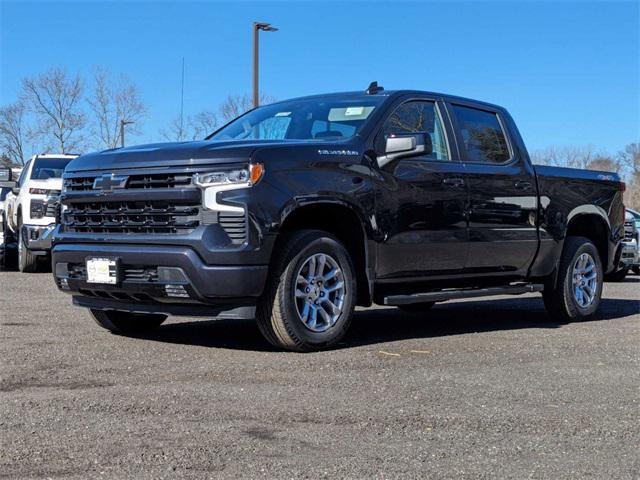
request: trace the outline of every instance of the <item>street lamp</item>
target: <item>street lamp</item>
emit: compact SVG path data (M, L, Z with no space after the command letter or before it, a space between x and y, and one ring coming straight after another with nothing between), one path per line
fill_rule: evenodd
M121 147L124 148L125 144L124 133L124 129L125 125L132 124L135 122L131 121L127 121L121 118L120 123L120 131L121 143Z
M259 106L259 31L272 32L278 31L278 28L272 26L268 23L258 22L253 22L253 104L254 108Z

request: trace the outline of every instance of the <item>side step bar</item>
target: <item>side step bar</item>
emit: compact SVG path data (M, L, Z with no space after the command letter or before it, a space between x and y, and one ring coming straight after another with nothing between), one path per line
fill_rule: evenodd
M544 285L540 284L515 284L501 287L478 288L472 289L450 289L432 292L419 293L407 295L393 295L384 297L384 305L392 305L394 306L426 302L436 302L457 299L503 295L517 295L527 293L543 291Z

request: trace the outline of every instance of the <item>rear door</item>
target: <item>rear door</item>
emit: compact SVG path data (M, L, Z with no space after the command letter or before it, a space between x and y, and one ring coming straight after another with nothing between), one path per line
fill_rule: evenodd
M385 237L378 245L377 275L380 279L399 277L419 277L462 273L467 255L467 230L465 210L468 195L463 165L459 162L455 151L450 126L443 103L430 98L412 97L398 102L391 110L376 138L377 151L389 136L424 133L430 134L433 150L430 154L398 159L380 169L376 203L376 220Z
M448 107L452 115L464 165L470 194L468 211L469 227L469 252L465 268L466 273L513 273L519 276L525 274L535 255L539 243L536 226L538 201L534 169L525 157L524 149L517 148L513 141L517 134L508 130L509 120L500 111L474 104L450 103Z

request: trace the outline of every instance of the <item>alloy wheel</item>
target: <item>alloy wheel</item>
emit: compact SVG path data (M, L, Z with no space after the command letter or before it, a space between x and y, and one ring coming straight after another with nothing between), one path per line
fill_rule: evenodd
M598 286L598 278L595 261L591 255L587 253L583 253L579 255L574 264L572 277L573 295L578 305L582 308L588 308L594 301L596 297Z
M293 295L298 315L305 327L314 332L323 332L334 326L342 314L346 293L346 286L343 273L337 261L329 255L322 253L312 255L304 261L296 274Z

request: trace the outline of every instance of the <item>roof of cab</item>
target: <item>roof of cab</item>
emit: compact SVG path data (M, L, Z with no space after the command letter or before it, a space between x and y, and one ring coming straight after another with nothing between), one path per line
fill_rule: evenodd
M497 110L505 110L504 107L487 102L469 98L453 95L436 92L417 90L405 89L407 90L383 90L370 94L365 91L356 91L338 92L305 96L298 97L280 101L273 103L276 104L291 101L321 98L345 97L354 98L389 97L395 97L405 95L424 95L438 98L442 98L453 102L457 101L485 106Z

